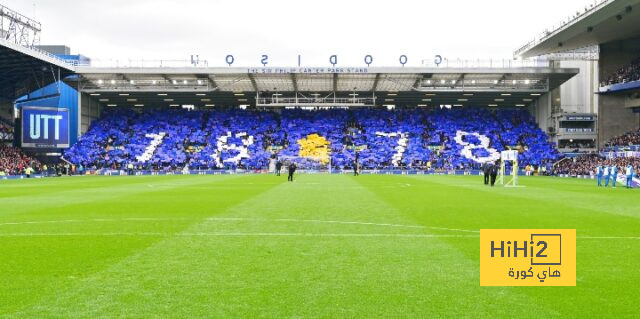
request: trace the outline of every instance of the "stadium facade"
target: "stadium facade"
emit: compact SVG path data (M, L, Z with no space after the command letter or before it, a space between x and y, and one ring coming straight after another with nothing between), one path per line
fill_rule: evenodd
M30 68L14 72L24 77L10 80L14 87L5 90L5 115L11 107L17 125L24 124L19 118L23 106L53 106L70 109L70 133L72 142L86 132L91 122L98 118L104 108L115 107L146 108L191 106L204 109L246 106L259 109L286 107L359 107L382 108L391 106L421 108L478 106L491 108L510 107L526 108L539 119L543 119L542 127L546 126L547 115L544 110L548 109L551 102L550 92L578 73L579 69L557 67L547 61L484 61L434 67L344 67L338 66L316 67L267 67L245 68L229 67L215 68L195 66L183 67L167 66L139 67L94 67L80 56L64 56L46 55L51 61L43 59L44 52L1 41L4 53L28 61ZM43 81L33 81L29 73L42 74ZM4 59L7 69L16 62Z
M640 128L640 82L634 81L609 85L606 81L607 77L629 64L638 57L640 47L640 0L605 0L595 2L578 10L559 25L546 29L543 32L514 52L515 56L523 58L539 57L560 60L572 60L568 62L564 61L560 64L582 63L581 73L588 73L591 81L587 80L586 91L596 102L594 113L598 114L598 143L600 148L611 138ZM583 98L577 105L588 105ZM575 86L567 88L568 95ZM592 61L590 69L587 61ZM559 96L560 92L553 93Z

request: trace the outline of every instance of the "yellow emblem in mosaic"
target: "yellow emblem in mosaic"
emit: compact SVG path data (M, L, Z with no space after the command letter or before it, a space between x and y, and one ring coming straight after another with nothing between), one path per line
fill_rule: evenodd
M297 141L300 147L299 156L301 157L314 158L319 160L323 164L327 164L329 161L329 147L330 143L324 137L314 133L309 135L305 138Z

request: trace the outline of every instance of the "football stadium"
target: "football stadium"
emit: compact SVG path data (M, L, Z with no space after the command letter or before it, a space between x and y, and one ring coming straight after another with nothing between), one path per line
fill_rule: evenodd
M320 54L322 63L310 64L304 52L281 57L267 50L248 61L238 48L208 59L196 53L185 59L118 59L109 56L96 58L73 51L66 43L45 43L40 38L51 24L70 24L71 15L56 17L45 9L46 25L35 16L0 2L0 318L429 318L449 317L550 318L639 318L640 192L640 0L574 1L555 26L537 25L538 35L511 30L521 41L502 59L460 59L439 53L418 55L397 49L388 60L369 51ZM321 28L310 21L295 20L289 28ZM251 40L244 29L228 26L228 33ZM170 43L186 35L177 31L161 36ZM119 14L129 21L145 14L123 10ZM83 17L72 28L83 32ZM467 52L482 49L470 41ZM380 8L370 18L385 16ZM169 12L177 7L162 2ZM242 21L260 28L260 22Z

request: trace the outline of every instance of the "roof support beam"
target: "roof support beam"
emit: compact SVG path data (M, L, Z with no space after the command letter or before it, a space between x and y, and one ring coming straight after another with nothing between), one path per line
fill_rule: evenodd
M254 91L257 92L259 91L258 88L255 78L253 74L249 73L248 76L252 84Z
M375 92L377 91L377 87L380 79L380 73L376 73L376 76L372 87L372 91Z
M421 76L417 78L414 83L413 88L416 89L421 87L422 80L425 78L422 76Z
M296 74L292 73L290 73L290 76L294 90L294 92L298 92L298 89L297 78Z
M196 74L196 78L199 80L205 80L207 84L207 89L210 90L211 90L211 85L212 85L216 84L214 82L208 74Z
M211 90L216 90L218 89L218 85L213 74L208 74L207 76L210 82L212 87Z
M338 75L337 73L333 73L333 92L337 92L338 86Z
M456 81L456 86L459 83L461 83L463 90L464 88L464 83L465 73L461 73L457 80Z
M423 82L426 80L432 79L433 77L433 73L425 73L420 77L418 78L414 84L413 88L416 89L420 89L422 86L423 88Z

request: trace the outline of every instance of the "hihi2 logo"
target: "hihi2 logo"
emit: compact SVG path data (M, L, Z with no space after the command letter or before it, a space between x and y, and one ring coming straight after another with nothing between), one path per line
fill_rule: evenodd
M576 286L576 233L574 229L480 229L480 286Z

